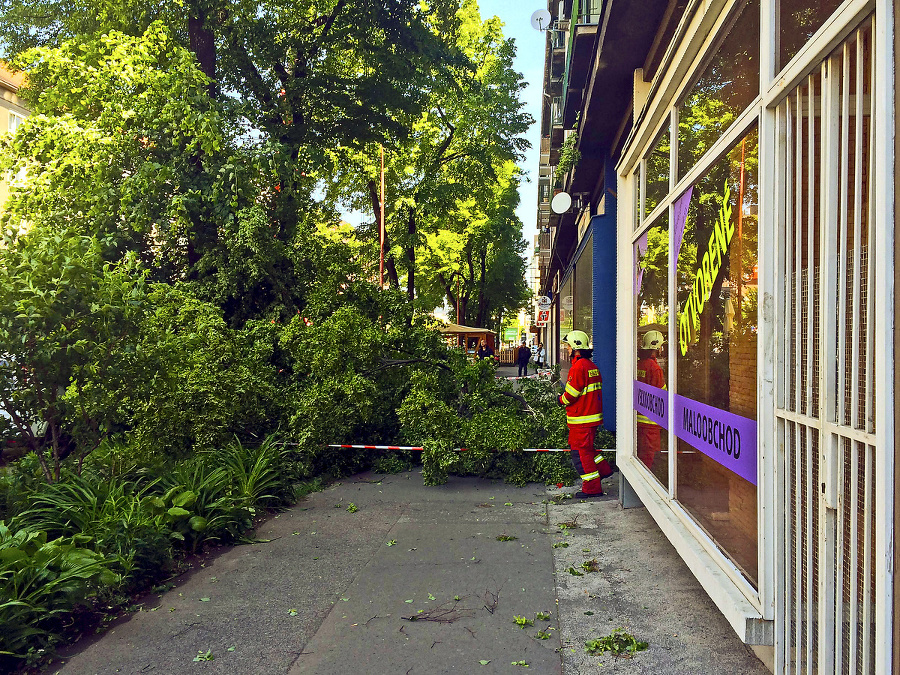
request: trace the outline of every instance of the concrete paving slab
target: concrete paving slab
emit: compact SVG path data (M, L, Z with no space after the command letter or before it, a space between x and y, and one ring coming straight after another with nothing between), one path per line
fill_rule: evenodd
M452 477L444 487L425 487L419 471L395 476L364 474L342 481L261 525L256 536L265 543L231 548L183 578L167 593L149 596L141 610L93 643L83 644L50 672L80 675L116 673L222 673L228 675L462 673L692 673L763 674L768 672L736 637L643 509L619 510L613 480L608 498L586 502L543 503L560 491L533 484L521 489L495 481ZM584 655L584 640L606 634L621 625L651 646L629 661ZM532 619L537 611L551 612L550 618L522 631L512 619L516 614ZM600 571L577 578L566 570L596 557ZM556 524L576 518L579 527L562 533ZM214 661L193 662L199 650L213 653ZM529 664L528 671L510 664L521 659ZM518 537L513 541L496 541L499 534ZM539 628L552 637L535 639ZM351 501L359 508L354 514L346 510ZM444 623L421 618L454 619ZM551 547L562 540L568 548Z
M558 533L554 540L569 546L553 548L563 644L564 673L571 675L590 673L693 675L701 674L742 675L766 675L770 672L739 639L645 510L641 508L623 510L612 498L588 502L566 500L549 506L550 523L576 520L578 527ZM630 659L617 658L609 653L599 656L585 654L585 642L608 635L618 628L623 628L638 640L648 642L650 646ZM570 567L583 572L582 563L597 560L598 572L575 577L568 572ZM548 493L555 495L563 491L551 488Z

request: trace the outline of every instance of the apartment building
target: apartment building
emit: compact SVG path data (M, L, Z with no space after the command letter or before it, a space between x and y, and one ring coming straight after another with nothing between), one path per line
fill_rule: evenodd
M23 73L15 73L9 70L0 62L0 133L14 132L29 113L23 100L17 95L24 79ZM8 196L8 189L7 182L0 176L0 209Z
M604 407L614 418L624 506L646 507L735 631L777 673L899 673L894 536L898 494L895 387L896 248L894 243L896 160L895 4L885 0L677 0L635 3L570 0L547 4L553 20L547 33L538 212L541 292L554 298L547 340L559 361L559 335L575 327L591 334L604 382ZM665 387L649 385L637 364L654 358L664 373ZM643 337L651 330L664 334L664 348L653 354Z

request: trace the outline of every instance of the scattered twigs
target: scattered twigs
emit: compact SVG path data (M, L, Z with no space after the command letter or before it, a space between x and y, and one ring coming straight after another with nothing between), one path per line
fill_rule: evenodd
M484 603L484 608L492 615L498 606L501 588L496 593L486 590L483 597Z
M571 521L567 521L561 522L557 524L560 528L569 529L574 529L578 527L577 520L578 516L576 515Z
M503 391L502 390L495 392L497 393L514 399L518 401L523 405L527 412L536 417L538 416L536 412L530 406L525 398L518 394L511 392Z
M459 603L466 598L453 599L435 607L410 616L402 616L401 618L407 621L413 622L418 621L428 621L447 624L452 623L462 618L470 618L474 616L474 610L466 607L459 607Z

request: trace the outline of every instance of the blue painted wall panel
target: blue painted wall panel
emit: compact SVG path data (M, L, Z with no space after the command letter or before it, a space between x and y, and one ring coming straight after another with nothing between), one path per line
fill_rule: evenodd
M605 215L592 217L591 224L593 235L593 330L594 361L600 371L603 382L603 397L604 427L615 432L616 408L616 219L617 208L615 195L616 191L616 175L611 161L607 160L606 175L606 200Z

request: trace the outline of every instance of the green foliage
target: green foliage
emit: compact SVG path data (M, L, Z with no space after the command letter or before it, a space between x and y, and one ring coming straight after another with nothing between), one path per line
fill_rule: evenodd
M83 545L110 560L112 567L130 583L136 578L152 578L164 571L171 561L171 551L164 523L157 522L144 506L143 501L152 484L142 488L135 484L122 481L104 481L93 475L67 477L66 481L44 487L31 495L24 510L13 518L13 527L45 532L50 538L79 537L84 538Z
M96 591L98 586L116 583L118 577L108 569L103 556L81 546L88 537L83 536L48 540L47 532L25 529L13 529L0 520L0 625L4 626L0 634L0 660L8 657L24 658L30 649L46 649L53 644L66 614ZM11 661L1 661L0 665L11 666Z
M393 453L383 457L376 458L373 463L372 470L377 473L391 474L395 474L408 471L412 468L413 462L408 457L398 453Z
M449 474L501 477L518 486L532 481L571 484L576 476L568 456L563 453L522 453L524 447L567 447L566 412L556 404L555 386L547 381L526 379L515 394L509 384L494 378L494 365L487 361L470 362L452 353L448 360L448 369L440 372L420 373L413 378L411 390L398 411L404 438L423 446L423 474L427 484L442 484ZM455 448L466 448L466 452L456 452Z
M74 229L52 232L36 227L22 236L7 231L0 246L0 368L0 403L12 419L0 417L0 438L19 437L35 452L47 480L59 480L60 462L78 444L82 457L96 447L115 422L116 407L108 394L130 369L136 348L135 340L146 299L146 288L133 256L116 265L105 262L103 252L108 242L79 234Z
M514 616L513 619L516 624L521 628L524 629L529 626L533 626L534 624L533 620L527 618L523 616Z
M581 154L577 147L578 139L577 133L571 132L565 139L562 145L556 170L556 175L561 177L577 166L581 158Z
M238 331L229 328L216 307L195 298L183 288L157 285L148 296L152 307L142 326L140 341L141 367L128 388L116 392L131 441L144 453L160 452L173 457L184 457L193 451L225 445L235 435L244 440L271 433L283 413L285 400L279 393L275 349L277 330L271 324L253 323Z
M615 656L620 657L631 658L636 652L646 650L650 645L646 642L636 640L634 636L626 632L624 628L619 628L614 630L611 634L597 639L589 640L585 643L585 652L591 655L599 655L609 651Z

